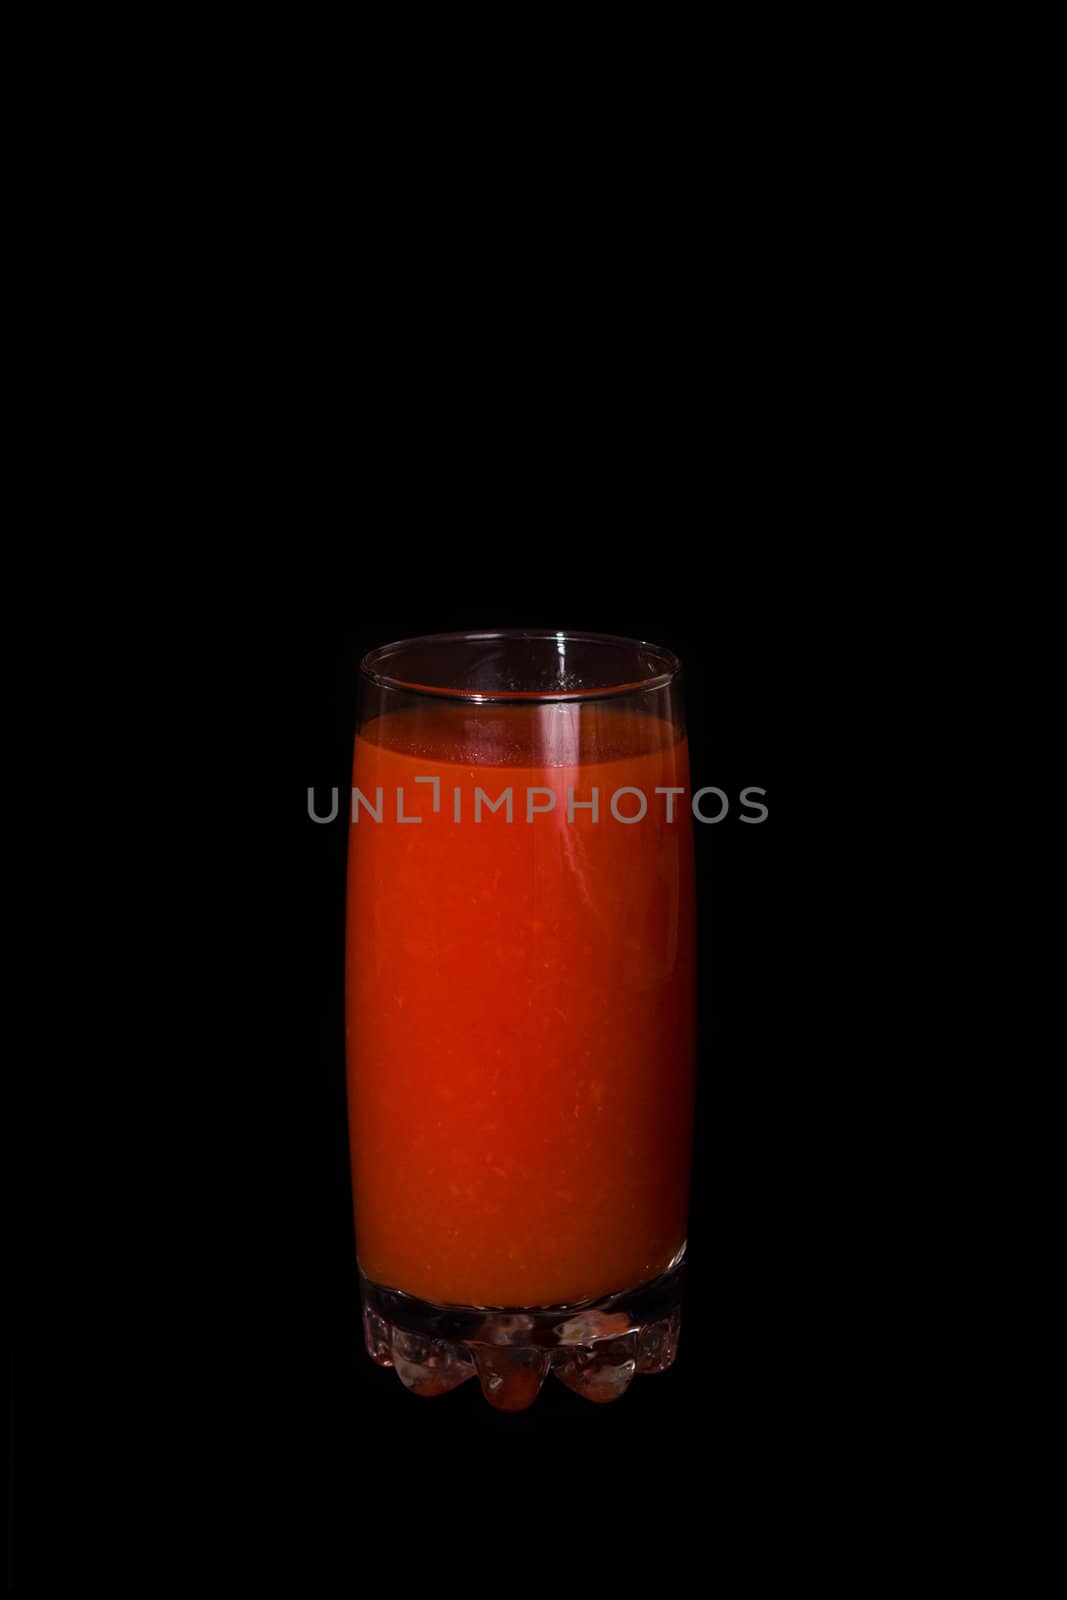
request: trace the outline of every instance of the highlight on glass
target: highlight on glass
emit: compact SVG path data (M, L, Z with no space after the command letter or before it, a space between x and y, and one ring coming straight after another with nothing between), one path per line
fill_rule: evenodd
M677 1354L690 1177L695 1065L695 961L693 829L679 662L669 651L639 641L582 632L513 631L428 636L383 646L362 661L349 834L346 988L349 1122L356 1238L367 1351L417 1395L441 1395L474 1376L493 1407L515 1411L532 1404L549 1373L593 1402L619 1398L636 1374L663 1372Z

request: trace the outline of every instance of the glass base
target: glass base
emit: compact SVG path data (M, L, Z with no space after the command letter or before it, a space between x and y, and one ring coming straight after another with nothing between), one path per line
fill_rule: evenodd
M592 1301L564 1306L506 1309L437 1304L373 1282L360 1273L365 1339L368 1352L379 1365L393 1368L406 1388L423 1397L445 1394L475 1375L489 1404L502 1411L520 1411L533 1404L549 1371L577 1394L600 1404L620 1398L636 1374L663 1372L674 1363L679 1341L683 1251L665 1274L639 1286Z

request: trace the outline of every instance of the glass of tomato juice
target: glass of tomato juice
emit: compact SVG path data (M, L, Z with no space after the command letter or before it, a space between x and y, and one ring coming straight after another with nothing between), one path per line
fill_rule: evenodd
M636 1373L663 1371L675 1360L689 1193L695 1066L694 880L688 761L677 657L642 641L582 632L514 630L421 637L384 646L362 660L350 814L346 959L347 1086L357 1251L367 1350L417 1395L441 1395L476 1374L490 1404L516 1411L532 1403L548 1373L595 1402L618 1398Z

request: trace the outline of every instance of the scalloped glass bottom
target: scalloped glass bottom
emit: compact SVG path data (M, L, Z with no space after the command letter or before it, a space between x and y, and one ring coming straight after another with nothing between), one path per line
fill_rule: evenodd
M534 1402L549 1372L574 1392L599 1404L619 1399L637 1374L664 1372L675 1360L679 1339L683 1251L668 1272L653 1280L595 1301L567 1306L503 1309L436 1304L375 1283L360 1274L366 1349L379 1366L392 1367L406 1388L423 1397L445 1394L476 1375L487 1402L501 1411L520 1411Z

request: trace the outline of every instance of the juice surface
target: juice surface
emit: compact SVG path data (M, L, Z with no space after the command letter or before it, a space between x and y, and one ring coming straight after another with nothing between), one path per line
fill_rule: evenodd
M446 701L370 721L356 739L353 785L373 804L382 788L381 822L362 808L350 828L347 969L348 1089L357 1247L362 1268L375 1281L435 1301L491 1306L546 1305L578 1301L641 1283L665 1270L685 1242L693 1100L694 1044L693 861L686 744L673 726L649 715L600 704L470 706ZM624 786L642 791L648 809L638 822L622 823L611 814L610 797ZM476 787L493 800L512 789L512 822L502 806L473 820ZM556 809L527 817L527 788L553 791ZM599 816L580 808L568 820L568 789L587 802L599 788ZM616 801L623 816L638 814L639 796ZM665 787L680 788L668 823ZM422 823L397 821L396 788L406 814ZM437 812L433 786L415 777L439 777Z

